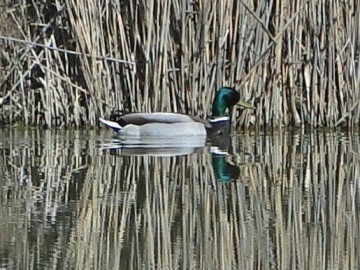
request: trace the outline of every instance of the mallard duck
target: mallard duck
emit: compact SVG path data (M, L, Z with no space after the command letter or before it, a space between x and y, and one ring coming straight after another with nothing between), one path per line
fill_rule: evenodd
M100 122L111 128L118 133L118 135L143 137L148 136L157 136L161 137L168 136L202 136L226 133L230 131L231 116L233 107L237 104L243 107L248 108L255 109L255 107L245 102L241 101L239 92L230 87L221 87L216 93L212 107L212 115L208 122L196 117L178 113L159 112L149 113L133 113L122 115L111 115L109 121L99 117ZM228 108L228 114L225 113Z

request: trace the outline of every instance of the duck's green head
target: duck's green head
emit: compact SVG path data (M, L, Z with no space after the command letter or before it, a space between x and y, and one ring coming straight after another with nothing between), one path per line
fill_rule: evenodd
M241 106L254 109L255 107L251 105L244 102L240 101L240 93L233 88L229 87L221 87L216 93L213 104L212 109L212 118L221 117L225 115L226 109L231 109L234 105L238 104Z

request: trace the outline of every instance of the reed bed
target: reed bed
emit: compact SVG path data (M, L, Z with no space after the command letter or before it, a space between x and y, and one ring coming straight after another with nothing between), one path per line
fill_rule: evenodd
M205 153L182 157L155 157L121 156L117 153L102 152L94 146L95 133L90 134L91 139L85 139L81 132L64 132L29 130L1 130L0 160L1 176L0 213L6 223L1 223L0 250L2 267L16 269L39 268L106 269L284 269L356 269L359 265L359 166L359 136L350 137L342 133L282 133L272 137L268 136L243 135L233 138L231 163L239 165L240 174L236 182L222 183L215 180L211 154Z
M253 125L263 128L279 126L303 125L313 127L333 127L338 126L357 127L359 122L359 58L360 8L357 1L318 1L314 0L276 1L153 1L141 0L135 4L130 1L94 1L90 2L69 0L51 1L22 1L3 2L1 19L8 27L1 27L0 120L3 124L21 121L27 124L43 125L49 127L95 125L99 116L108 116L114 108L126 111L174 111L190 113L204 117L208 115L215 89L222 85L233 86L241 90L242 98L258 107L256 111L236 112L238 126L245 127Z

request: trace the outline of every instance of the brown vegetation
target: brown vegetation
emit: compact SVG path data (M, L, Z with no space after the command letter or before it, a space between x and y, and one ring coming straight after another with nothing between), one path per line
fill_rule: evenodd
M8 28L1 30L0 122L11 122L22 119L25 123L44 125L49 127L57 125L94 125L99 115L106 116L114 109L122 109L126 111L180 111L207 117L215 89L222 85L229 85L241 89L244 99L258 107L257 112L247 111L238 115L238 125L248 126L256 120L257 127L266 127L296 125L308 125L313 127L345 125L351 127L357 126L360 118L359 99L359 57L360 9L357 1L319 1L313 0L277 1L157 1L139 0L135 5L133 1L28 1L22 0L6 7L6 13L2 13L1 20L8 22Z

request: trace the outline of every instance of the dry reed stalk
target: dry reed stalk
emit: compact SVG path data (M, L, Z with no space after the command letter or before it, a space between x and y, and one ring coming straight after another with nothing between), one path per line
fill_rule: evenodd
M239 116L237 124L245 127L253 124L255 113L257 127L271 127L295 125L356 127L359 122L358 94L359 90L359 69L357 64L359 32L359 7L356 3L305 1L300 0L291 2L275 1L254 3L250 1L195 2L181 1L141 1L135 5L126 1L84 3L70 0L64 0L56 3L28 3L24 0L7 9L7 16L21 30L15 38L5 34L1 36L8 57L3 55L6 71L2 77L0 97L4 97L0 108L1 122L23 119L27 123L43 124L47 126L96 124L98 115L109 115L112 109L118 108L130 111L177 111L200 115L204 117L208 116L215 89L222 85L229 85L241 88L243 97L258 106L257 112L234 113Z

